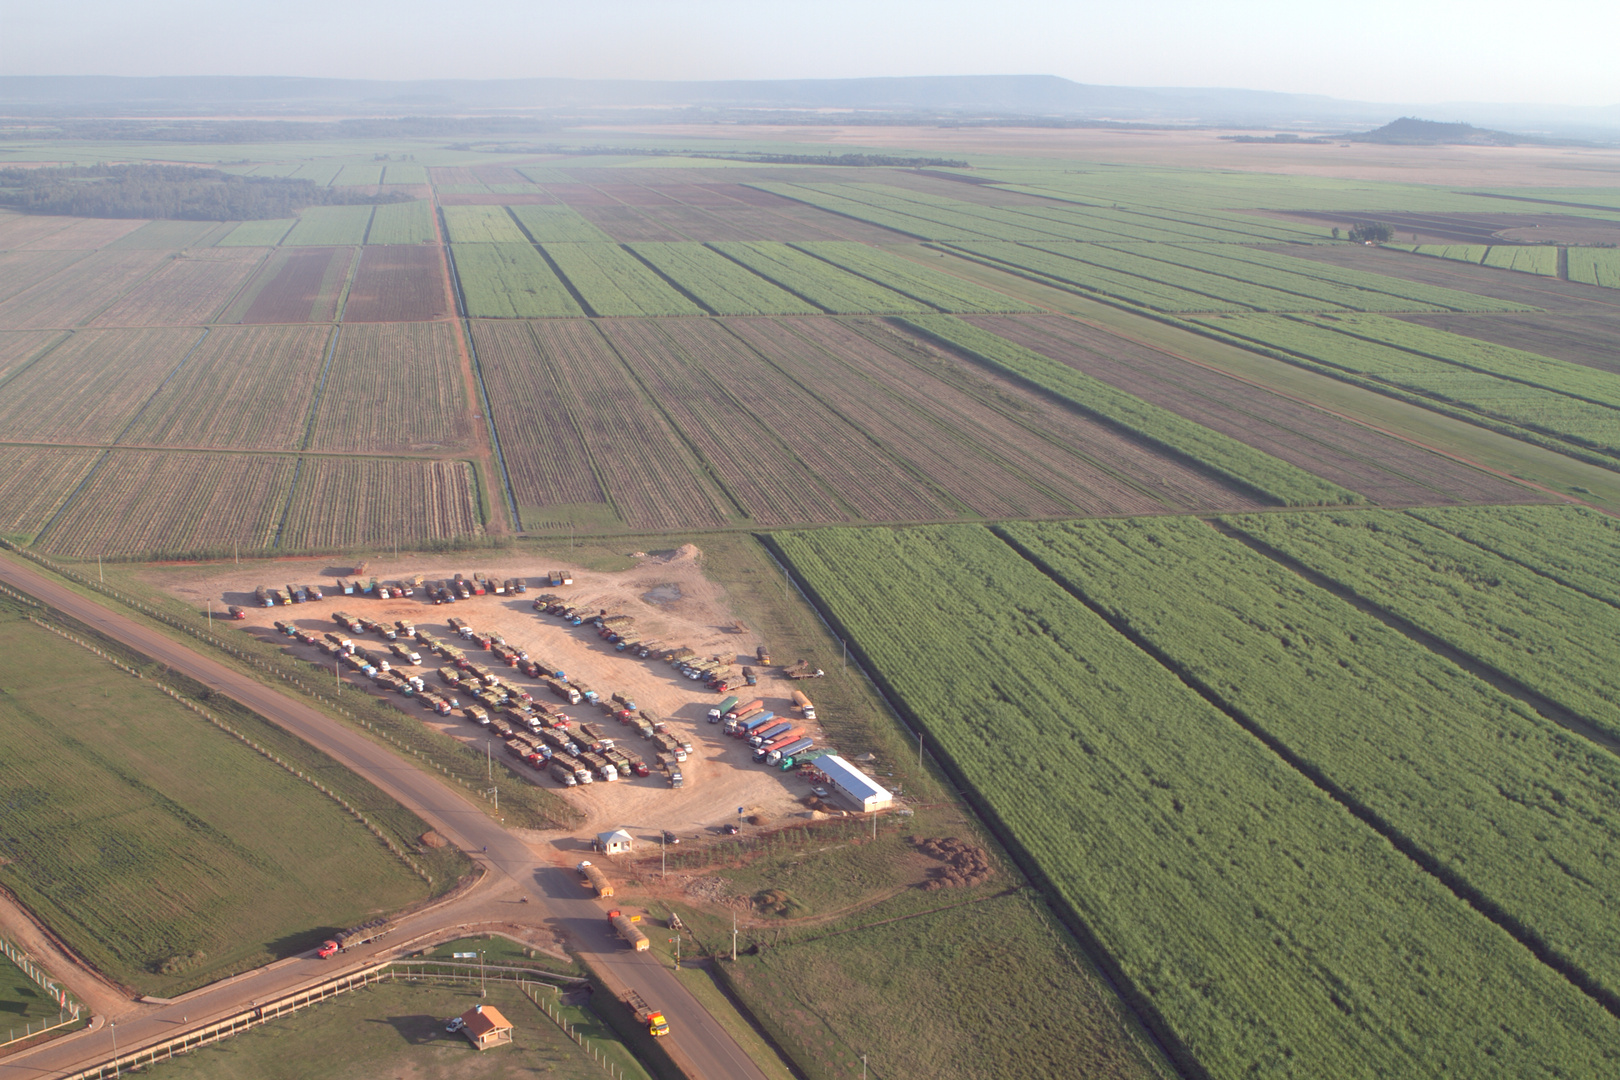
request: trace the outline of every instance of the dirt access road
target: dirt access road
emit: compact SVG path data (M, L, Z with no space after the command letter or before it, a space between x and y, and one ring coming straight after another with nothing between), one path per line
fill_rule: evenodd
M571 870L554 864L555 850L543 856L440 780L319 712L11 560L0 557L0 580L53 606L81 622L230 697L305 740L390 794L454 843L486 864L489 880L465 897L410 918L394 940L373 951L345 954L356 968L398 950L400 941L487 920L486 901L516 891L535 897L534 903L502 905L504 915L522 909L525 919L567 938L592 964L603 964L665 1010L675 1031L674 1042L703 1078L763 1080L763 1073L652 953L630 954L609 930L603 905L584 894ZM306 955L215 984L167 1006L131 1007L116 1028L117 1046L122 1053L181 1033L344 970ZM111 1057L115 1032L109 1023L0 1060L0 1080L42 1080L92 1065Z

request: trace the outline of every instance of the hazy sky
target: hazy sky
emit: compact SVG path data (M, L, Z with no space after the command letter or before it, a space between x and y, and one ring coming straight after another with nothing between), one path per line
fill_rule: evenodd
M261 74L380 78L567 76L611 78L709 79L952 74L1052 74L1083 82L1145 86L1219 86L1324 94L1373 101L1528 101L1577 105L1620 104L1620 2L1613 0L1094 0L1042 3L1022 0L465 0L0 0L0 74Z

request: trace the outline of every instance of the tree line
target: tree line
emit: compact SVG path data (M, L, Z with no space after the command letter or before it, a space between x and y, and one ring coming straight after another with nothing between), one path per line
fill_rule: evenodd
M403 194L370 195L358 188L320 186L309 180L278 177L245 177L211 169L174 165L142 164L81 166L60 168L0 168L0 204L19 212L101 218L141 218L219 221L282 218L308 206L392 203L413 198Z

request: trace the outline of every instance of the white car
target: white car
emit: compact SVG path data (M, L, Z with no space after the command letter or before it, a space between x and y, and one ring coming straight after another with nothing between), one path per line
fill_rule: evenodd
M460 1017L455 1017L446 1022L445 1030L449 1033L455 1033L461 1031L465 1026L465 1021Z

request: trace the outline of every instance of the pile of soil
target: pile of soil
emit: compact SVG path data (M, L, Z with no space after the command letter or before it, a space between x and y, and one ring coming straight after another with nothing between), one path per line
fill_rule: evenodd
M420 840L423 845L430 848L441 848L446 846L448 842L444 837L435 831L430 830L421 835Z
M987 881L993 872L988 854L984 849L952 837L922 840L918 844L920 850L946 863L945 867L941 868L921 886L925 890L977 886Z

